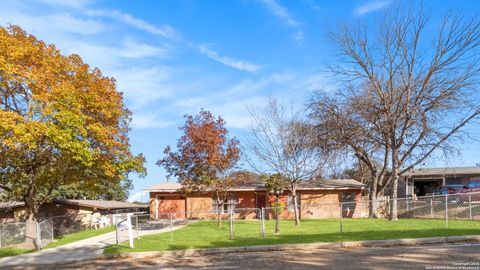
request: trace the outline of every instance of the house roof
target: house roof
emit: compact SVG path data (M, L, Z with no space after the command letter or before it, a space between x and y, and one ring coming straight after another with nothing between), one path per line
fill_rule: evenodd
M351 189L358 188L356 189L362 188L366 185L356 180L352 179L330 179L328 180L302 181L299 186L299 189L309 190L307 189Z
M298 190L325 190L348 189L360 189L364 187L362 183L353 179L331 179L329 180L319 180L303 181L299 182ZM182 187L180 183L161 183L150 186L143 191L156 192L178 192ZM264 183L256 181L248 182L242 183L237 187L230 191L256 191L254 190L262 191L266 190Z
M107 210L108 209L116 209L137 208L147 208L148 206L149 205L145 205L133 204L131 203L112 200L79 200L67 199L63 199L61 200L56 200L53 202L58 203L62 203L81 206Z
M158 191L171 192L175 192L182 188L180 183L159 183L143 189L145 191Z
M480 175L480 167L446 167L442 168L421 168L413 169L405 173L404 175L409 176L418 176L439 175L466 175L475 174Z
M3 208L9 209L14 208L26 206L24 202L12 201L8 201L6 202L0 202L0 209L5 209Z

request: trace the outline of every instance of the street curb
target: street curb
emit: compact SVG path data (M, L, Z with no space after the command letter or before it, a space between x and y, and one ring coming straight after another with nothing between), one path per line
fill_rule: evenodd
M268 245L262 246L253 246L231 247L221 248L199 249L192 249L168 251L126 252L128 253L104 254L104 258L108 259L119 258L146 258L150 257L163 258L168 258L184 256L193 256L208 255L224 253L235 253L258 252L275 251L298 250L332 249L339 248L379 247L406 246L410 246L430 244L455 243L462 242L480 242L480 235L470 235L466 236L455 236L443 237L421 238L408 238L402 239L380 240L357 241L339 242L316 243L302 244Z

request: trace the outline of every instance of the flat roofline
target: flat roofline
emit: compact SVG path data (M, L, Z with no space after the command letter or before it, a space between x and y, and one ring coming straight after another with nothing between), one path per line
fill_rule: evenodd
M364 189L364 186L358 187L328 187L310 188L300 187L302 188L297 188L297 190L304 190L302 191L309 190L340 190L359 189ZM174 190L168 189L170 190L158 189L152 189L148 190L143 190L141 191L150 192L164 192L175 193L181 191L179 190ZM266 191L266 188L259 188L255 189L251 188L247 188L243 189L232 189L227 191ZM198 191L201 192L209 192L207 191Z

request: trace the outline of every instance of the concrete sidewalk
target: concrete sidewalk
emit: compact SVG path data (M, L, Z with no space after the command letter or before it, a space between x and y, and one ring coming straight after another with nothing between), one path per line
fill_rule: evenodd
M79 241L54 248L46 249L37 252L8 257L0 258L0 269L8 269L14 266L33 265L56 264L79 261L92 260L104 257L103 256L103 250L106 246L111 245L116 243L115 231L104 234ZM140 236L165 232L169 232L171 228L161 228L163 229L139 231L139 236ZM173 227L174 230L184 227L186 225ZM124 236L122 239L127 240Z

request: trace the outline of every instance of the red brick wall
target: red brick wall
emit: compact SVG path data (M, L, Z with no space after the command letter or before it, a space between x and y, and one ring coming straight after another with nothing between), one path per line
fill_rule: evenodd
M238 203L237 208L255 208L255 192L251 191L238 191L240 192L236 192L238 197Z
M185 217L186 205L186 201L184 197L180 194L165 193L157 192L150 192L150 213L152 218L156 218L158 212L158 219L164 219L169 218L169 215L163 214L161 213L176 213L174 217L181 218Z
M158 202L158 213L188 212L195 212L195 214L189 214L189 218L211 218L215 215L210 214L212 210L212 200L209 194L201 194L191 195L184 199L180 194L164 193L158 193L152 192L150 195L150 211L153 218L156 213L156 198L159 197ZM301 199L301 206L300 217L304 219L315 218L339 218L340 214L340 205L341 197L343 192L355 192L355 198L357 202L361 202L363 200L360 189L355 190L328 190L306 191L298 191ZM237 208L256 208L254 191L237 191L238 203ZM358 203L352 203L344 206L342 212L344 217L361 217L363 209ZM257 217L256 211L239 210L237 214L237 218L247 219ZM280 216L285 219L290 219L294 218L294 211L286 209ZM289 192L285 191L280 197L280 201L287 206ZM267 195L267 207L269 207L275 202L275 196L271 195ZM274 218L273 210L267 213L268 218ZM177 214L177 218L185 217L185 215Z
M358 203L362 200L361 190L357 189L355 190L312 190L308 191L302 190L297 192L300 196L300 202L301 210L299 214L301 219L326 218L340 218L340 203L343 192L355 192L355 198ZM352 203L345 206L343 210L344 217L362 217L362 208L356 203ZM281 213L281 218L286 219L294 219L294 211L287 208ZM280 201L288 208L288 197L289 191L285 191L280 197ZM269 195L269 204L272 205L275 200L275 196ZM274 218L274 212L269 210L268 217L270 218Z

